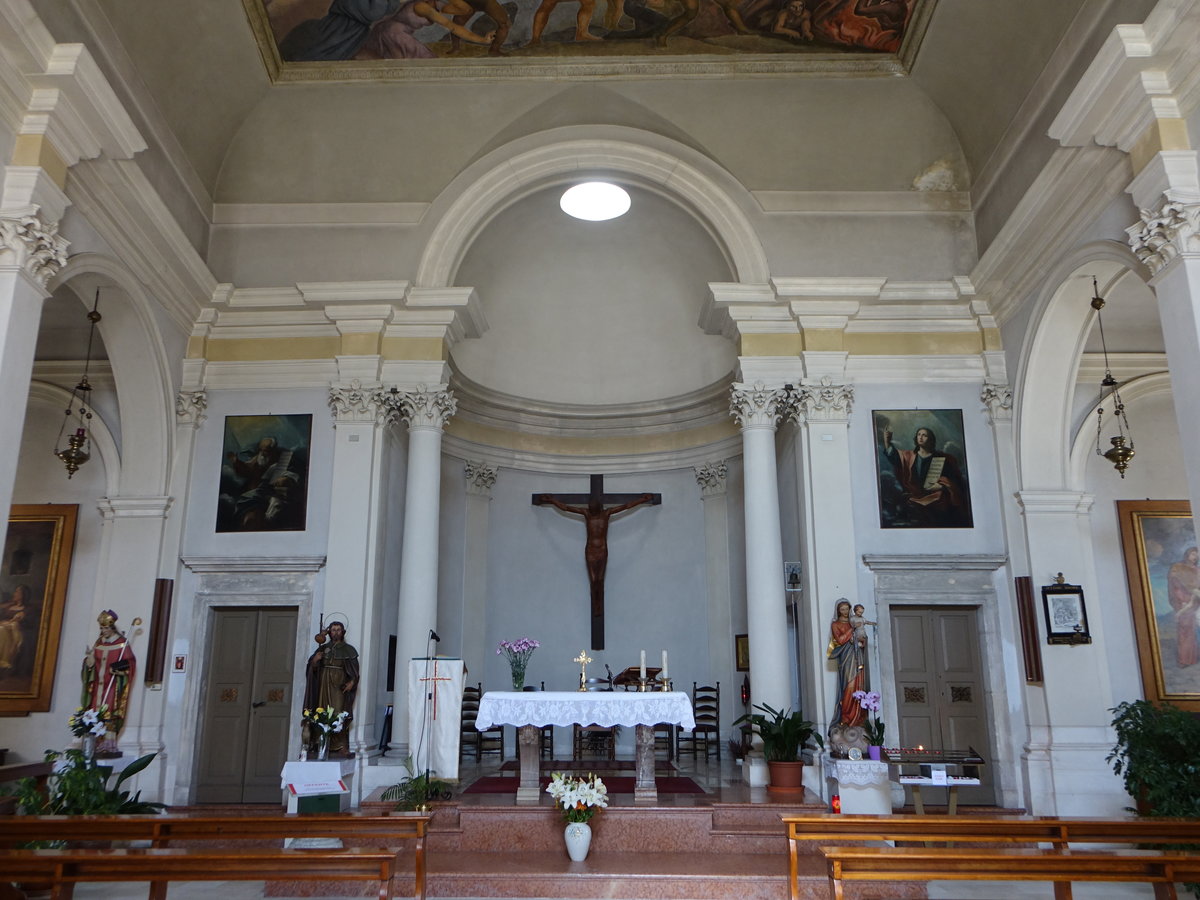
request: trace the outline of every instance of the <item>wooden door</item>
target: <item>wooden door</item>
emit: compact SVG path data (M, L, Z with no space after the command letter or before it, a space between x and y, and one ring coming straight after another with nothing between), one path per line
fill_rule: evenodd
M975 608L943 607L892 607L890 612L898 709L898 739L901 746L965 751L972 747L990 764L992 743L986 710L985 687L980 660L977 617ZM959 788L959 803L988 805L996 803L991 765L983 766L981 786ZM944 790L925 788L921 791L927 802L945 803Z
M287 755L297 614L294 608L215 608L207 671L207 688L202 720L202 741L199 757L195 803L276 803L280 801L279 775Z

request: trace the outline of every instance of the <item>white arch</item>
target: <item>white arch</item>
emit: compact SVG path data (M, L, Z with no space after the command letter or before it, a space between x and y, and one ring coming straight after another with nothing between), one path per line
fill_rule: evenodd
M728 172L696 150L650 132L622 126L575 126L553 129L515 141L483 156L453 179L429 210L434 226L418 268L416 284L422 287L449 287L466 250L485 224L509 205L545 187L565 183L583 175L607 177L654 191L682 206L706 228L723 251L737 281L764 285L769 279L769 267L759 238L747 214L757 206L747 191Z
M106 496L115 496L120 483L121 463L120 453L111 431L100 415L95 415L89 425L92 448L98 456L104 472ZM52 411L61 419L63 409L70 404L72 397L71 392L59 386L43 381L33 380L30 385L29 406Z
M1095 431L1088 428L1095 422L1097 408L1100 404L1098 402L1091 405L1081 427L1077 430L1070 455L1069 490L1085 491L1087 463L1095 449ZM1142 400L1161 394L1171 394L1172 388L1169 371L1161 371L1137 377L1121 385L1121 397L1128 407Z
M1129 271L1141 278L1139 263L1126 246L1109 240L1083 246L1050 272L1028 323L1018 370L1015 422L1020 490L1069 490L1072 483L1071 456L1074 436L1070 434L1074 385L1093 313L1089 303L1092 276L1098 278L1101 294Z
M121 479L113 496L165 495L168 491L170 461L173 457L173 391L165 348L152 311L152 301L139 281L120 262L101 254L88 252L72 256L49 286L51 290L64 285L75 290L74 280L86 275L98 275L114 283L129 302L106 302L99 326L108 354L116 387L120 416L124 465L119 467Z

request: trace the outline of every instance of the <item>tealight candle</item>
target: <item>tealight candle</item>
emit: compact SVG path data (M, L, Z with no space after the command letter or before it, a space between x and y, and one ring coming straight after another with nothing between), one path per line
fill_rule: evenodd
M640 679L644 681L646 677L646 653L644 649L640 652Z
M668 678L668 653L664 648L662 654L662 669L661 676L664 681Z

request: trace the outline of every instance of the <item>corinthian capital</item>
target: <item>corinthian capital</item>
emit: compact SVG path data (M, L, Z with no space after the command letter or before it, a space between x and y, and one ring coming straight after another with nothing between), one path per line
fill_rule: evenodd
M768 426L773 428L787 411L788 393L784 388L767 388L763 382L759 381L752 386L736 383L732 386L730 415L735 418L741 428Z
M1010 385L990 382L984 384L981 393L981 400L988 412L989 420L993 424L998 421L1011 420L1013 408L1013 394Z
M363 385L359 379L352 379L348 384L331 384L328 403L336 423L375 424L386 424L389 420L394 421L395 415L385 402L384 393L378 384Z
M44 287L50 279L59 272L66 262L68 242L58 234L57 222L44 222L34 207L27 212L0 217L0 264L15 265L23 269L28 276Z
M498 469L483 462L473 461L466 461L465 466L465 473L467 484L467 494L490 497L492 488L495 484L498 474Z
M1165 199L1156 210L1140 209L1140 222L1127 230L1130 246L1137 257L1156 275L1177 256L1183 253L1200 253L1200 203L1188 203Z
M424 385L418 385L416 391L399 393L399 413L410 429L421 428L434 428L440 430L457 411L457 402L452 393L445 385L439 385L431 390Z
M817 385L805 385L800 388L795 412L798 420L802 418L806 421L845 422L849 420L854 394L853 385L833 384L830 377L826 374Z
M175 407L178 424L190 424L196 429L206 420L207 394L205 390L182 390L177 393Z
M702 498L721 495L726 492L728 468L725 460L721 460L694 467L696 480L701 489Z

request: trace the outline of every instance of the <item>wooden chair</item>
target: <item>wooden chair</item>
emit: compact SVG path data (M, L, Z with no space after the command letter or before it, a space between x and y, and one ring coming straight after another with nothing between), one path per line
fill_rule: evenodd
M616 728L596 725L583 726L576 723L573 727L573 747L572 760L581 760L588 754L601 756L610 760L615 759Z
M681 756L685 752L689 752L694 757L701 748L707 761L710 751L714 751L719 762L721 753L721 747L719 721L720 701L720 686L719 681L713 686L698 686L697 682L693 682L692 700L695 729L690 732L684 730L682 726L676 726L676 753Z
M497 752L503 759L504 753L504 727L498 725L484 731L477 730L475 726L480 702L483 692L481 683L474 687L468 686L464 687L460 732L460 756L470 747L474 748L475 761L480 761L482 753Z
M539 757L553 760L554 756L553 751L554 726L550 725L540 727L539 744ZM540 684L541 691L545 691L545 683L543 680Z

